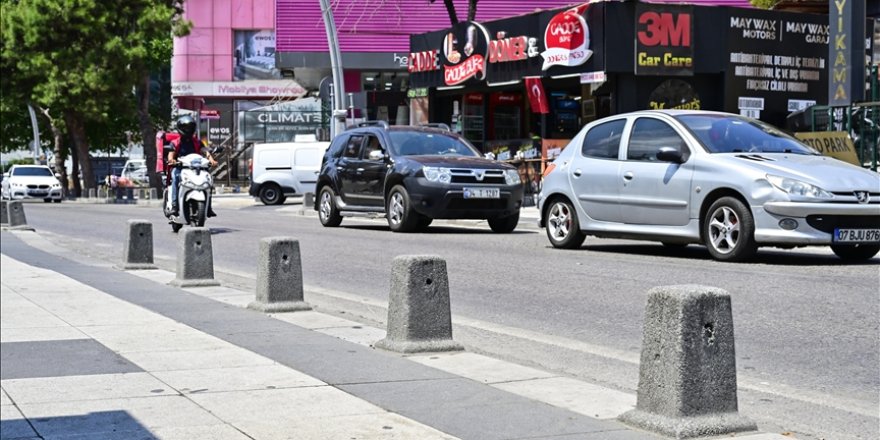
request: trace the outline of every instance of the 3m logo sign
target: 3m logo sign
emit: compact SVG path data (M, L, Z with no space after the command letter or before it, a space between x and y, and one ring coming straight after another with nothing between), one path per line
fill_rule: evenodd
M681 13L648 11L642 13L639 17L638 21L640 30L637 35L640 43L645 46L656 46L691 47L691 15L688 13Z

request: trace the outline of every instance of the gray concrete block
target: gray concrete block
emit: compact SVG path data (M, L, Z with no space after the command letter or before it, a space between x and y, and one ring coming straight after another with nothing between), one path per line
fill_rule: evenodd
M303 301L303 285L300 250L298 240L286 237L269 237L261 240L256 285L256 300L248 305L248 308L269 313L288 312L306 310L311 310L310 306Z
M198 228L184 228L179 235L176 271L176 277L169 284L174 286L183 287L220 286L219 282L214 279L212 242L209 228L202 227Z
M96 196L97 192L95 188L89 188L88 191L87 198L93 199L97 197Z
M150 188L149 192L149 196L150 200L156 200L157 198L157 192L156 188Z
M462 346L452 340L451 316L446 261L438 256L416 256L397 256L392 264L390 300L389 304L386 337L376 343L374 347L404 353L463 350Z
M97 193L98 198L104 199L108 198L108 192L106 188L102 187L100 188L98 188Z
M734 337L730 297L726 291L717 288L695 285L660 286L649 290L645 315L644 338L640 362L640 372L636 408L620 416L619 420L629 425L675 438L687 438L757 430L755 423L738 413Z
M146 220L128 220L128 235L126 236L122 262L120 268L127 270L133 270L156 269L153 258L153 245L152 224Z
M8 210L7 201L3 200L1 201L0 202L0 224L5 225L9 224L8 214Z
M5 210L6 214L6 222L4 228L12 230L34 230L33 228L28 226L26 217L24 207L21 201L7 201Z

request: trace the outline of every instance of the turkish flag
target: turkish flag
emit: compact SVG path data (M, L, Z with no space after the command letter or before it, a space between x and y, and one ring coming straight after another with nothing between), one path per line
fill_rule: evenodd
M540 77L528 77L524 80L533 114L534 113L546 114L549 113L549 107L546 95Z

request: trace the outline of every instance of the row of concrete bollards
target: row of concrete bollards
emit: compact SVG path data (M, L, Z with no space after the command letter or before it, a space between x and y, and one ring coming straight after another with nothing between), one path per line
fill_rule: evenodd
M620 416L619 420L626 424L673 438L688 438L757 430L755 423L738 413L734 338L730 295L722 289L696 285L657 287L648 291L636 408ZM436 256L400 256L393 259L386 337L375 343L375 347L401 353L448 351L463 350L462 346L453 340L447 267L444 259ZM255 300L247 307L262 312L284 312L311 309L304 301L299 241L286 236L261 239ZM178 247L177 275L171 284L182 287L215 285L210 231L206 228L192 228L184 231ZM150 222L131 219L124 258L123 268L140 269L152 267L152 235Z

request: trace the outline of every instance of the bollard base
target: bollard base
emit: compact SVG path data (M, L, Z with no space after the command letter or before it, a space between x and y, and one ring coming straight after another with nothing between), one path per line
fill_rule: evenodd
M123 264L119 264L114 267L123 270L154 270L159 268L156 265L148 263L127 263Z
M29 231L34 232L35 230L34 228L30 226L24 225L10 226L4 225L0 229L7 231Z
M678 439L683 439L697 437L725 435L740 432L757 431L756 423L737 413L721 413L691 417L669 417L636 409L627 412L618 417L618 421L630 426Z
M443 352L456 351L463 351L465 347L451 339L416 341L393 341L386 338L381 339L374 344L375 348L401 353Z
M301 301L288 301L267 303L263 302L253 301L247 305L247 308L265 313L276 313L291 312L312 310L312 307L308 303Z
M193 287L206 287L221 286L220 282L214 279L183 279L185 280L174 278L176 279L171 280L168 284L172 286L184 288Z

